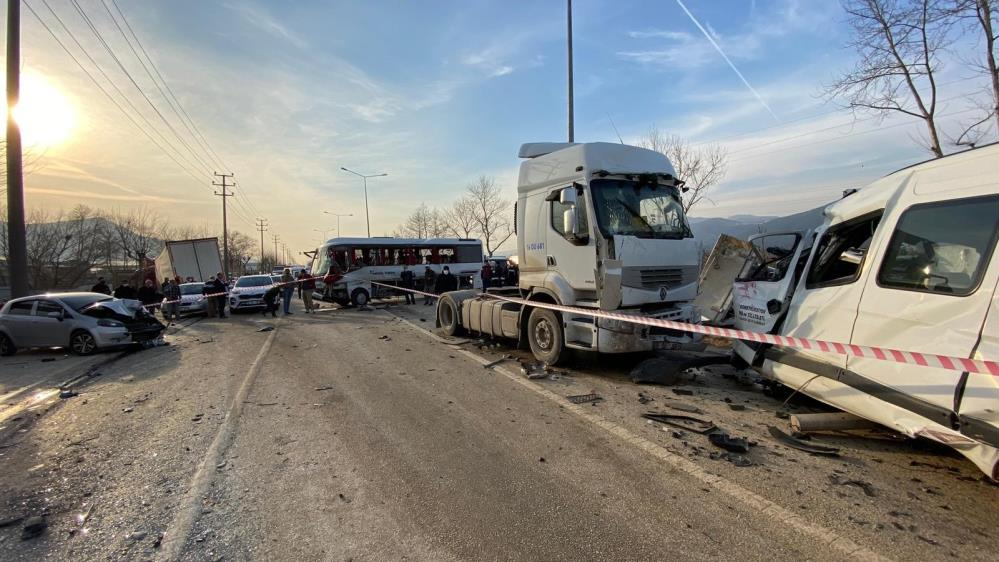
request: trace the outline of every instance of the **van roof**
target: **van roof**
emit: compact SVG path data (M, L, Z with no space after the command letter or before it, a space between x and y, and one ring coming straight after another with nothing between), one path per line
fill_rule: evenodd
M990 185L994 184L994 168L999 159L999 142L915 164L896 171L864 187L855 193L827 206L824 213L828 221L833 224L885 208L890 199L907 190L915 190L921 193L929 193Z

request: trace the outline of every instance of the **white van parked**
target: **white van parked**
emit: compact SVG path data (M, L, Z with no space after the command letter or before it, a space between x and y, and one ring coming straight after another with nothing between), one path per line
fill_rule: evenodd
M996 252L999 235L999 143L911 166L889 175L825 208L825 223L810 232L763 235L752 239L755 251L732 286L734 323L739 329L971 359L999 360L999 257ZM766 376L831 405L913 437L926 437L957 449L993 479L999 479L999 377L738 341L734 343L735 354Z

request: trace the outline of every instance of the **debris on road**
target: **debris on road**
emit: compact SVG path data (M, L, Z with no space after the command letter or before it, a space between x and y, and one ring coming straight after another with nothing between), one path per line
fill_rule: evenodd
M692 390L684 388L675 388L671 389L674 394L685 396L691 396L695 394Z
M260 332L266 332L273 331L275 328L272 326L264 326L255 331ZM205 343L207 342L203 342L201 343Z
M789 435L778 428L769 425L768 430L771 435L783 444L795 449L819 455L830 456L839 456L839 449L835 447L806 443Z
M836 474L829 475L830 483L837 485L848 486L854 486L859 488L869 497L877 497L877 493L874 487L871 483L857 479L852 479L846 480L842 479Z
M41 362L53 362L57 359L53 357L51 357L41 358Z
M598 401L603 399L599 394L592 394L566 396L566 398L571 402L575 404L581 404L585 403Z
M646 404L650 402L654 401L654 398L645 394L644 392L639 392L638 394L639 400L638 400L640 404Z
M729 403L728 405L730 410L737 411L744 411L746 410L746 406L741 404L739 404Z
M483 365L484 369L490 369L508 360L512 359L512 355L505 355L500 358Z
M48 524L44 516L33 516L26 519L21 535L21 540L27 540L32 539L42 534L47 528Z
M704 412L701 409L695 406L681 402L673 400L665 399L664 402L666 406L673 409L689 413L700 414Z
M527 378L533 380L545 378L550 374L549 368L543 362L537 362L524 365L520 368Z
M744 438L734 438L723 432L708 434L709 440L713 445L734 453L749 453L749 442Z
M59 395L59 399L67 399L73 397L79 396L79 393L73 390L68 389L66 390L62 390Z
M660 358L652 358L639 363L631 372L629 376L632 381L637 384L655 384L669 386L678 383L681 372L679 363L674 361L670 361Z
M700 434L707 434L718 429L716 425L712 422L691 416L664 413L660 412L647 412L641 417L657 422L662 423L690 431Z
M795 414L790 416L790 426L793 431L806 433L810 432L842 430L868 430L882 428L880 425L855 415L844 412L830 412L826 413Z
M320 387L316 387L315 390L316 391L321 391L332 390L335 388L332 386L324 386Z
M129 413L133 412L133 408L129 407L125 407L127 408L123 408L122 411L124 413Z

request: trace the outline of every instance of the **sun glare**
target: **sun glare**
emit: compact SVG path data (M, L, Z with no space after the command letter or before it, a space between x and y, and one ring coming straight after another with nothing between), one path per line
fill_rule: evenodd
M48 148L66 141L71 134L76 122L76 115L72 104L68 98L47 80L35 74L27 73L21 75L20 101L13 109L14 119L20 124L24 148Z

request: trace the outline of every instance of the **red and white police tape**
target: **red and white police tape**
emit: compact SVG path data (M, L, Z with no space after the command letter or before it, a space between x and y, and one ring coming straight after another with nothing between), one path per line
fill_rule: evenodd
M589 308L565 306L484 293L484 296L532 307L620 321L642 325L703 334L718 337L763 343L799 349L927 367L989 375L999 377L999 362L981 359L974 359L858 345L829 341L779 335L685 323L650 317L612 312ZM439 296L412 289L406 289L392 285L372 282L378 285L401 291L406 291L434 297Z

